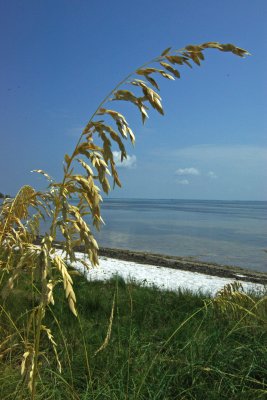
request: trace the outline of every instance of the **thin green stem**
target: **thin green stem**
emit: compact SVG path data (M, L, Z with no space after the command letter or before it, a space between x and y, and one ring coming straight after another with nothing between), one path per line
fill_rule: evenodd
M81 331L83 343L85 358L87 371L90 384L92 396L92 399L94 400L93 384L91 370L89 360L88 351L87 349L84 335L81 322L79 315L78 315L77 319L78 317L79 326Z
M182 328L185 325L198 314L204 310L207 306L211 304L211 300L208 305L205 305L193 313L180 324L177 328L169 337L164 343L162 347L160 349L156 354L152 361L143 378L136 395L135 398L138 399L139 397L139 395L147 377L153 366L158 357L161 354L163 347L164 349L173 338Z
M31 399L33 400L35 399L38 367L38 362L40 347L40 339L41 333L42 321L44 317L47 304L46 292L47 288L46 271L46 267L41 257L40 264L42 280L42 285L41 298L39 306L38 305L35 327L34 352L33 363L32 386Z
M44 306L42 302L41 302L38 308L36 322L36 327L34 343L34 349L33 368L32 383L31 400L35 400L36 390L36 382L38 367L38 362L39 352L40 342L41 328L41 324L43 316L43 308Z
M129 398L129 393L130 375L131 356L132 332L133 316L133 301L131 293L131 291L127 285L127 287L130 299L130 318L131 316L130 323L130 332L128 348L128 352L127 369L127 377L126 396L126 400L130 399Z

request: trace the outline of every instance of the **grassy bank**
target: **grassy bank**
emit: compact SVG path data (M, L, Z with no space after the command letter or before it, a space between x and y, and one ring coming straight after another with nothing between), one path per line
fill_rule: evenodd
M73 316L59 290L56 295L56 303L45 316L45 322L51 329L57 344L57 352L62 365L62 373L58 373L56 360L50 341L44 337L41 345L51 349L40 360L40 374L37 390L37 399L79 399L84 400L95 399L204 399L267 399L267 303L263 298L239 296L225 296L223 301L214 302L206 296L184 292L176 293L164 292L151 288L141 288L133 284L126 284L120 277L107 283L85 281L81 276L75 280L79 315L79 321ZM29 399L26 379L21 379L20 366L23 352L18 345L27 335L22 311L33 306L27 287L12 292L4 302L4 308L1 312L0 343L0 399ZM110 324L112 305L114 313L111 334L107 345L105 340ZM8 335L13 335L5 342Z

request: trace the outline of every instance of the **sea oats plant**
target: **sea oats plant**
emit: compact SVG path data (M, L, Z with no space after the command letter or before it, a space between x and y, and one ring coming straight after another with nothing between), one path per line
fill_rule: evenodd
M184 66L192 68L191 62L200 65L204 58L203 51L210 48L244 57L249 52L231 44L221 44L214 41L198 45L189 45L179 50L166 49L162 54L139 68L125 78L110 92L96 109L83 131L72 154L66 154L64 158L64 174L62 182L56 182L42 170L35 170L47 178L49 183L47 192L41 193L29 186L24 186L14 199L6 199L1 207L0 222L0 262L2 285L2 298L1 319L7 312L4 307L6 296L22 280L32 287L33 309L25 311L26 327L23 332L18 330L17 334L25 349L22 356L21 373L28 380L32 400L35 396L41 344L43 337L47 337L50 341L57 357L55 341L49 328L44 325L44 319L47 307L54 304L54 289L57 284L63 284L66 297L72 313L77 317L76 300L71 272L67 262L76 262L75 246L83 245L90 264L85 262L86 268L98 265L98 246L91 229L85 218L89 215L93 226L98 230L103 222L100 208L102 200L101 192L108 194L110 190L110 178L113 182L113 186L121 186L112 149L116 144L120 151L121 161L127 158L124 140L129 139L134 145L135 137L125 117L113 108L108 108L107 104L116 101L124 101L132 103L139 110L143 124L148 116L149 105L162 115L164 114L156 78L160 76L169 80L181 77L178 69ZM40 235L39 221L50 216L51 223L40 244L36 244L36 239ZM62 243L64 253L57 253L55 242L59 231L64 239ZM78 197L78 204L74 206L71 200Z

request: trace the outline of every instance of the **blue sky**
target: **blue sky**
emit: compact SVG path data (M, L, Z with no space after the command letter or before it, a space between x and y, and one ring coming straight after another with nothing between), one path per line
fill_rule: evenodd
M267 138L266 134L267 76L267 2L263 0L200 1L184 0L109 1L55 0L0 1L0 55L0 110L0 191L13 194L24 184L30 184L39 189L45 186L43 178L29 172L41 168L59 180L62 175L62 161L65 153L73 149L82 129L102 99L127 74L159 54L168 46L178 49L188 44L196 44L208 41L230 42L247 49L253 55L244 59L225 53L209 50L205 53L206 59L200 68L196 66L193 70L181 68L181 80L160 82L165 114L163 118L152 111L146 125L142 126L139 115L134 110L114 104L125 113L137 138L135 147L128 146L129 156L126 164L118 167L124 188L110 194L115 197L247 200L267 200Z

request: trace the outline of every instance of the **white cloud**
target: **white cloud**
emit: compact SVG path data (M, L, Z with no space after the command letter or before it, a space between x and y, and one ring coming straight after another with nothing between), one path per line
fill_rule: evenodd
M118 151L113 151L113 155L115 163L118 168L128 168L128 169L136 167L136 165L137 159L135 155L129 156L131 155L127 155L127 158L125 159L121 162L121 153Z
M180 168L175 171L175 174L179 176L196 176L200 175L200 171L197 169L193 167L188 167L190 168Z
M192 176L192 184L194 179L194 185L189 185L191 192L186 196L206 198L229 199L266 200L267 196L267 187L266 183L267 179L267 146L238 144L210 145L206 144L177 149L170 150L168 154L168 159L170 159L170 152L172 156L172 165L176 166L179 159L179 165L191 166L189 165L197 166L198 170L202 172L201 176L196 177ZM215 179L214 173L218 177ZM190 180L187 176L184 177Z
M216 172L210 171L207 173L207 176L211 178L212 179L217 179L217 175L214 173Z
M178 182L176 183L183 185L189 185L189 181L186 179L181 179L176 181Z

